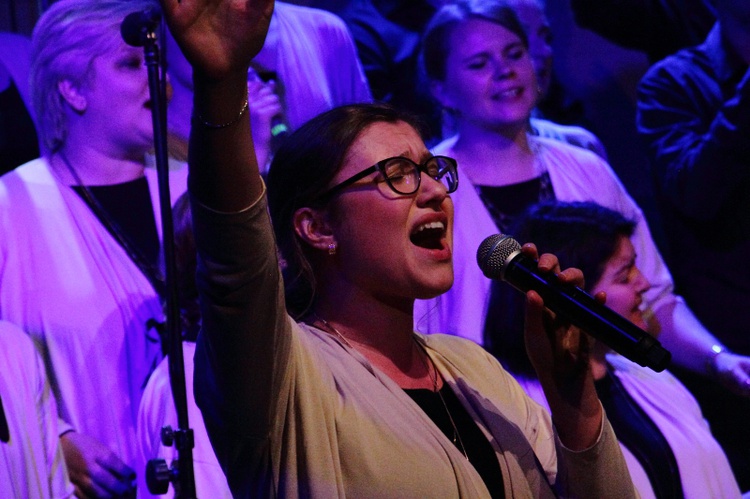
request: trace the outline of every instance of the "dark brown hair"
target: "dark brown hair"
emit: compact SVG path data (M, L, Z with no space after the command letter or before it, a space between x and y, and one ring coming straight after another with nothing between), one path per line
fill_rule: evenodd
M290 314L298 319L304 316L314 302L316 287L315 277L310 262L311 248L297 237L294 227L293 218L296 211L302 207L324 208L319 198L330 186L332 180L342 167L348 151L366 127L379 122L393 123L404 122L412 126L421 135L422 125L414 116L384 104L355 104L332 109L310 120L287 138L275 155L269 170L267 181L269 208L279 251L283 260L282 267L285 285L287 307Z

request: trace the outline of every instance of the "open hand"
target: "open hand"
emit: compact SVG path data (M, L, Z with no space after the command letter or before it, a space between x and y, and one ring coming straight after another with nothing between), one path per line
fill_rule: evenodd
M274 0L160 0L171 33L195 71L210 79L221 79L224 75L235 72L246 72L250 61L261 49L264 43L274 6Z
M68 432L61 437L61 441L64 457L71 481L75 488L75 495L80 498L130 498L135 497L135 471L125 464L109 449L92 437L74 432Z

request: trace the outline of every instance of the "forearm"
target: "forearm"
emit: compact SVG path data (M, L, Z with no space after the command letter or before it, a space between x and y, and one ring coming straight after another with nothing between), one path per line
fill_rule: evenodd
M196 71L194 75L194 115L190 138L190 188L192 196L206 206L220 212L236 212L246 208L259 199L263 191L253 144L246 104L247 100L247 76L245 71L240 71L218 80L203 76Z
M661 332L659 338L660 342L672 353L672 362L686 369L702 375L709 374L711 363L717 353L717 348L724 349L723 344L702 325L682 299L677 298L663 304L654 310L654 315L658 322Z
M568 386L560 386L559 382L553 379L545 380L540 378L550 410L555 428L560 440L565 447L574 451L581 451L589 448L596 443L601 433L603 413L602 407L597 396L591 375L587 372L584 380L579 383L572 383Z
M594 497L625 498L638 497L621 450L613 430L607 419L601 420L600 434L594 446L577 452L557 443L558 468L555 488L560 497Z

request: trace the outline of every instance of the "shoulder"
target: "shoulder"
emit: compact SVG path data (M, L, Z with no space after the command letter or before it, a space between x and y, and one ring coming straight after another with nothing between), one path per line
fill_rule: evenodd
M0 32L0 63L6 66L12 73L14 69L19 69L28 72L31 62L30 56L31 50L31 39L24 35L8 32Z
M600 140L591 132L583 127L577 126L563 125L545 119L531 118L531 127L538 136L556 140L589 150L604 158L604 148Z
M538 136L529 136L529 142L535 153L540 159L545 160L554 165L561 162L568 164L587 166L592 165L608 167L607 163L599 156L590 150L553 138Z
M456 366L465 368L461 370L476 370L483 371L490 367L503 370L499 362L481 346L471 340L456 335L440 334L426 334L416 333L426 345L440 354Z
M450 155L453 147L458 139L458 135L454 136L446 139L434 146L431 150L433 154L438 155Z
M7 321L0 320L0 363L2 363L2 370L10 370L13 365L17 369L25 370L37 365L37 360L38 354L31 338L19 327Z
M18 189L20 184L33 183L49 183L53 180L47 167L48 163L44 158L38 158L17 167L1 176L0 177L0 200L10 197L18 197L23 191Z
M344 32L348 33L347 25L339 16L328 11L316 8L280 2L277 2L275 6L275 12L281 19L293 21L299 25L322 32Z
M659 61L651 66L646 72L638 85L639 89L664 83L671 80L679 80L693 76L697 72L703 73L708 72L713 72L712 67L713 64L703 44L699 46L683 49Z
M588 150L552 139L537 137L530 137L531 142L540 161L550 176L556 194L562 198L568 198L576 193L604 204L609 205L613 196L618 197L627 192L611 166L598 155Z

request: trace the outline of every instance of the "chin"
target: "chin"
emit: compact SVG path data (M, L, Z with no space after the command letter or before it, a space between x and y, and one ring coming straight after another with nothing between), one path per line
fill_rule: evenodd
M443 281L430 283L417 293L416 299L420 299L425 300L434 298L448 291L452 287L453 283L453 277L451 274L450 279Z

